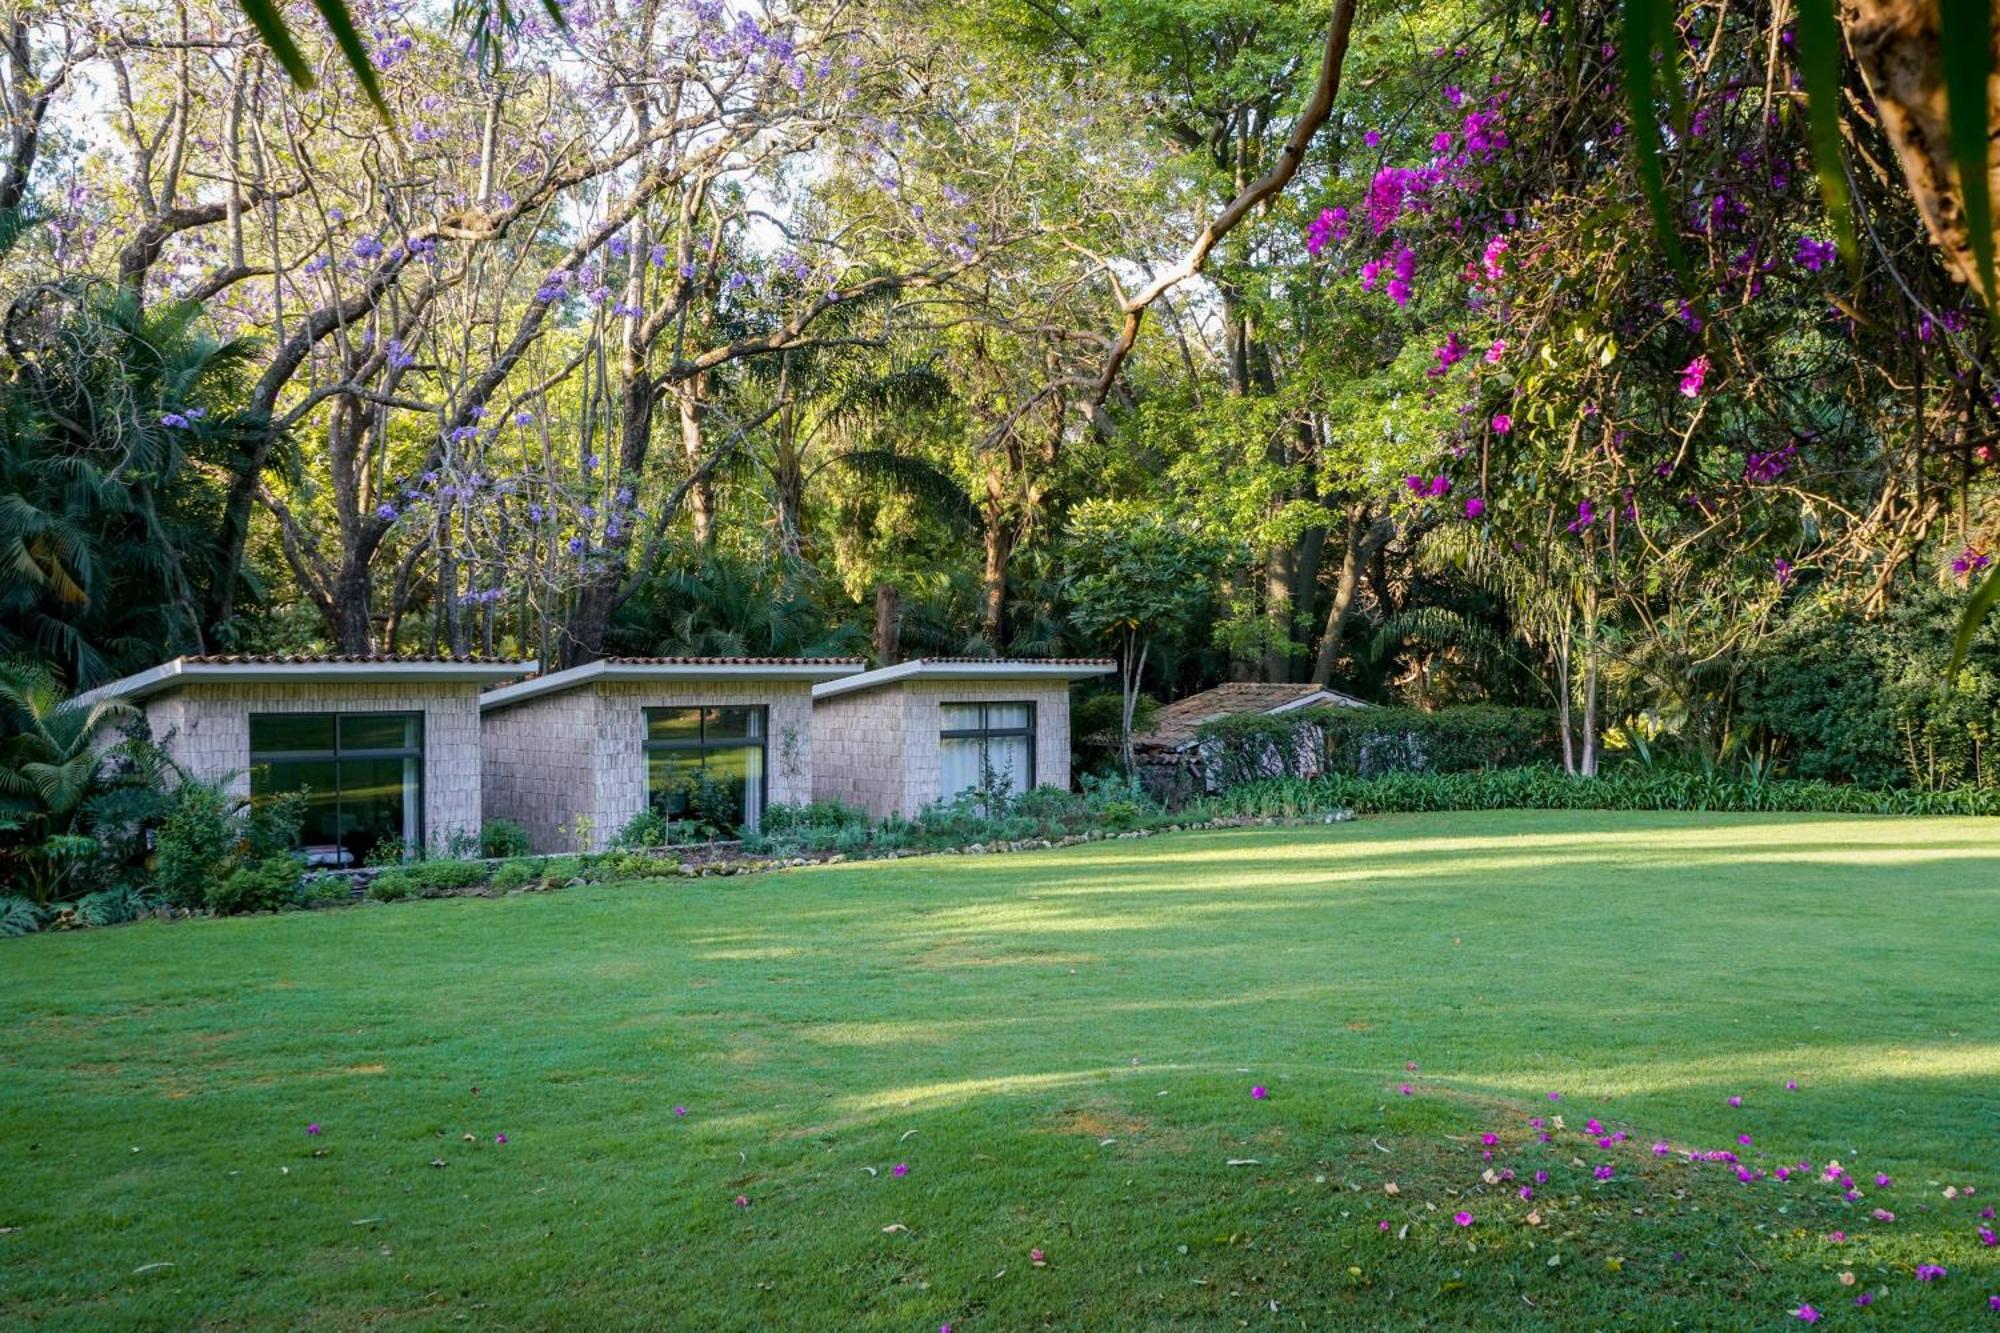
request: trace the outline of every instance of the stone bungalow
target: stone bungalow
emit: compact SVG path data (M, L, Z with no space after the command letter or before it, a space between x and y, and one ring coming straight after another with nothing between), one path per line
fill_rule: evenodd
M770 804L805 804L814 792L813 687L862 671L859 659L736 658L611 658L501 686L482 697L484 816L521 823L537 851L599 850L649 805L676 816L686 809L689 783L698 778L718 780L732 792L737 820L754 828Z
M1040 785L1070 786L1069 688L1075 680L1112 672L1114 664L1102 659L1027 660L927 658L827 681L812 687L813 796L859 807L875 816L912 815L928 804L958 795L988 779L1017 791Z
M156 740L192 778L220 784L237 796L264 796L305 789L309 794L301 848L314 864L333 866L357 865L383 846L448 850L455 839L476 838L481 825L480 690L535 669L536 664L437 657L185 656L76 696L84 704L117 697L141 709Z

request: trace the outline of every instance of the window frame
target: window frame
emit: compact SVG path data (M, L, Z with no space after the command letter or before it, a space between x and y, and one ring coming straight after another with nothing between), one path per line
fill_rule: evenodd
M427 846L426 815L427 716L423 709L355 710L312 710L251 711L246 714L246 739L249 743L249 762L253 799L257 768L282 763L330 763L334 773L334 807L336 827L340 821L344 803L343 763L371 760L416 760L414 804L416 828L403 830L401 854L407 859L412 849ZM251 738L260 719L298 720L323 717L332 721L332 747L325 749L281 750L258 750ZM415 744L390 747L369 746L342 748L343 717L390 718L415 722ZM335 842L340 859L335 866L344 867L347 849Z
M769 808L770 748L770 706L766 704L744 704L688 703L643 706L641 722L641 759L647 809L653 806L652 766L648 758L655 753L694 754L704 771L708 753L717 750L757 749L760 753L756 828L761 828L763 815ZM756 716L756 735L747 737L730 737L711 742L707 737L708 713L742 709ZM651 735L653 714L688 711L700 714L696 740L654 740Z
M1037 749L1038 711L1034 700L940 700L940 723L947 708L979 708L980 725L975 728L940 727L939 736L940 745L949 740L974 740L980 743L981 773L991 770L990 741L996 738L1024 738L1027 742L1027 769L1020 793L1032 791L1037 784ZM989 722L989 710L994 708L1020 708L1026 711L1027 721L1025 727L992 727Z

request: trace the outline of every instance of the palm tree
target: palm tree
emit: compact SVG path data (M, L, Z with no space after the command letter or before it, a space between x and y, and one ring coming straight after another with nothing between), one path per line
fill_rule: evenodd
M7 879L26 885L37 902L49 902L100 850L96 840L81 833L87 800L99 789L104 761L102 738L107 729L135 714L129 704L102 700L86 705L75 704L51 674L33 665L0 662L0 717L12 733L0 739L0 831L8 835L0 843L0 857L14 867Z
M204 648L214 627L205 626L199 608L217 569L218 493L203 467L228 463L245 433L245 422L227 410L239 371L255 351L247 341L220 342L198 331L201 307L188 302L141 308L134 293L50 287L16 303L10 325L13 378L0 396L0 652L33 652L84 685L174 653Z

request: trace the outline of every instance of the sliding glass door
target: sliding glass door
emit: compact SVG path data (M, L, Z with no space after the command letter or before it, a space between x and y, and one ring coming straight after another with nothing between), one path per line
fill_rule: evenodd
M286 713L249 716L252 797L258 799L302 791L308 800L299 844L311 863L328 866L357 866L379 852L396 856L423 844L422 812L423 722L421 713Z

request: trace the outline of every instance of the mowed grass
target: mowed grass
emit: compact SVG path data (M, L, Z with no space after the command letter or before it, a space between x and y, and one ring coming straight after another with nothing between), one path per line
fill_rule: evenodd
M2000 824L1976 821L1516 813L1367 819L1338 827L1179 835L1018 856L930 858L740 878L45 936L0 947L0 1324L69 1327L868 1329L1797 1327L1788 1310L1808 1301L1835 1327L1999 1327L2000 1266L1976 1232L2000 1192ZM1734 1151L1753 1169L1814 1164L1783 1183L1649 1151L1653 1142ZM1821 1171L1837 1157L1865 1197L1850 1204ZM1588 1117L1633 1137L1602 1149L1581 1129Z

